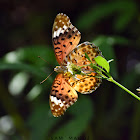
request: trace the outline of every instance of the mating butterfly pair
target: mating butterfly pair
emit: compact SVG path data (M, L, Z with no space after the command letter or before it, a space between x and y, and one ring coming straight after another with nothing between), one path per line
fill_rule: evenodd
M92 71L94 70L88 66L83 66L91 63L85 56L85 53L87 53L89 57L93 64L94 62L95 64L94 58L97 56L102 55L101 52L98 47L97 48L94 44L87 42L85 42L79 45L78 44L80 40L81 36L81 34L76 27L74 27L70 21L69 17L62 13L61 13L56 16L56 17L54 22L52 34L52 38L53 42L55 55L57 60L60 65L53 70L58 72L58 74L53 82L52 89L50 95L50 106L52 113L54 117L58 117L62 115L66 110L70 106L77 101L78 95L76 91L81 92L79 93L86 94L91 93L98 88L101 82L101 79L96 77L97 73ZM82 73L85 73L83 74L74 74L73 70L73 67L81 67Z

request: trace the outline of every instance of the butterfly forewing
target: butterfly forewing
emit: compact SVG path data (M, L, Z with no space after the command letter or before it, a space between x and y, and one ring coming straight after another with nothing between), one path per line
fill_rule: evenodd
M77 46L80 40L81 36L81 35L77 28L73 26L71 22L70 21L69 17L62 13L61 13L57 15L54 22L53 28L52 37L56 58L59 64L62 65L63 63L64 58Z
M52 86L52 88L50 96L50 106L53 116L58 117L62 115L63 115L67 108L71 106L73 103L77 101L78 96L75 90L67 83L66 79L63 74L58 74L56 77Z

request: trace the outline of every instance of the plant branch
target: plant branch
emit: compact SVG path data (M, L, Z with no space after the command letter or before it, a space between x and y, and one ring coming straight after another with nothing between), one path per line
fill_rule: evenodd
M115 84L127 92L132 96L134 97L140 101L140 97L139 97L128 89L116 81L111 77L112 78L108 78L107 80L114 83Z

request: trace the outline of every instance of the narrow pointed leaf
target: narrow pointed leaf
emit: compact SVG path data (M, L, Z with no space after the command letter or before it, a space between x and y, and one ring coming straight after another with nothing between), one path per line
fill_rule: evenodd
M92 63L88 55L86 54L88 53L85 53L85 57Z

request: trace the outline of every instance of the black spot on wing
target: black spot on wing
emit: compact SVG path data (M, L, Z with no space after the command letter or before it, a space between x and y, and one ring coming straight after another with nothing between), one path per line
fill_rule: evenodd
M65 38L61 38L61 40L65 40Z
M72 37L71 35L68 35L68 39Z
M68 94L70 91L71 90L68 90Z
M57 51L59 52L54 52L57 54L62 53L62 51Z
M53 49L55 49L56 50L61 48L59 47L57 47Z

